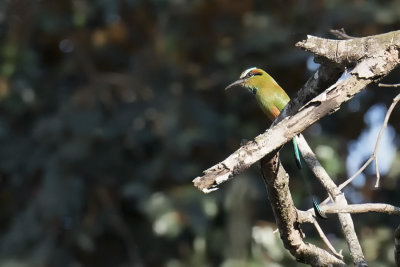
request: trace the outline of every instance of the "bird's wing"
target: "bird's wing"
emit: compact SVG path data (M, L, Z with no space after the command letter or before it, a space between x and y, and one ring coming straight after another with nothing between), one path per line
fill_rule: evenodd
M275 105L270 108L270 114L273 116L273 120L274 119L278 117L280 113L280 109Z

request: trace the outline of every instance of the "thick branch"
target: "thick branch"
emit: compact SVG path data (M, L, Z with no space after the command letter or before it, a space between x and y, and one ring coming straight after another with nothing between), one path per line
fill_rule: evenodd
M302 107L300 111L294 115L283 120L236 151L226 159L220 163L204 171L203 176L198 177L193 180L195 186L206 193L216 190L218 185L226 181L246 169L261 158L277 148L281 146L315 122L321 118L338 110L341 104L347 101L362 90L365 86L390 72L399 62L398 49L390 49L381 53L380 57L375 57L372 59L367 59L360 63L350 74L347 78L338 82L329 88Z
M296 46L300 47L316 55L319 62L325 62L327 61L351 67L365 58L370 58L380 54L383 51L394 45L398 46L400 42L400 31L394 31L389 33L359 38L355 38L344 40L334 40L316 37L314 36L307 36L307 40L297 43Z
M299 227L300 222L305 220L304 216L307 212L297 212L292 202L286 180L288 179L287 175L275 153L280 147L319 119L338 110L342 104L350 99L367 85L380 79L386 75L399 64L400 31L382 35L338 41L330 40L309 36L307 40L297 44L299 46L316 54L319 61L323 63L320 69L307 83L294 100L290 102L275 121L271 128L240 148L222 162L204 171L202 176L193 179L195 186L206 193L217 190L219 185L246 169L260 159L264 158L261 162L269 196L280 233L286 247L299 261L317 266L326 265L343 265L343 262L326 251L306 243L302 239L302 233ZM349 213L338 212L339 217L355 266L362 266L366 265L362 251L355 232L352 220ZM349 207L343 194L321 167L322 173L327 178L320 180L333 198L336 206ZM343 70L355 66L345 78L335 82ZM322 88L328 88L321 93Z
M330 64L328 65L321 65L319 69L311 76L302 88L298 91L296 95L288 104L280 114L277 118L272 125L276 124L286 117L297 113L299 109L312 99L336 82L340 77L343 72L344 68L335 64Z
M309 167L316 177L331 196L335 197L342 194L340 190L336 185L322 166L314 153L308 144L303 135L299 135L298 139L298 143L299 149L304 159Z
M313 266L345 266L345 264L342 260L337 258L326 251L303 241L303 234L300 228L297 211L293 203L289 189L289 178L280 162L278 154L272 157L267 157L261 160L261 167L264 180L267 188L269 200L270 200L279 230L281 238L283 241L284 245L297 260Z

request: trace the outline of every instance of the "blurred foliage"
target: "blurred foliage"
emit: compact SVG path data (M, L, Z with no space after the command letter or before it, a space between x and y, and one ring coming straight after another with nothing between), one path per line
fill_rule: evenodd
M347 1L291 1L163 0L90 1L4 0L0 2L0 145L0 266L283 266L296 264L274 232L274 221L265 190L256 167L209 195L203 195L192 186L191 180L211 165L222 159L238 147L242 138L250 139L269 126L253 98L243 90L223 91L224 87L250 66L264 67L292 96L312 72L306 68L310 55L293 47L308 34L329 37L329 29L344 27L350 35L363 36L399 29L400 23L400 1ZM357 139L364 127L363 114L374 102L389 105L397 90L371 87L335 114L314 125L305 133L329 172L340 182L346 178L345 162L349 141ZM392 264L393 230L398 224L397 218L381 215L368 214L353 216L368 260L376 266ZM349 188L349 194L358 193L367 201L400 204L400 195L395 191L399 186L399 152L392 170L383 178L380 190L373 190L374 177L370 176L362 189ZM284 149L281 159L292 176L292 195L300 208L310 208L309 198L296 174L290 150ZM349 256L336 220L332 219L321 223L332 242ZM394 112L390 122L398 134L400 130L400 112ZM313 229L304 227L311 242L322 243ZM400 74L397 70L384 82L400 83Z

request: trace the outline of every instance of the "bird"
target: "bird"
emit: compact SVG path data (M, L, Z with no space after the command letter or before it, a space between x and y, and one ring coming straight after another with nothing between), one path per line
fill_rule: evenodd
M226 90L234 86L241 86L249 90L253 94L255 95L256 99L262 110L271 121L274 121L290 100L289 96L286 93L278 84L268 73L261 69L253 67L242 72L238 80L232 83L225 88ZM297 135L292 139L294 150L295 161L298 168L301 169L302 167L299 150L297 143Z
M240 86L245 88L253 94L262 110L271 121L274 121L289 102L290 98L287 94L271 76L265 70L255 67L251 67L242 72L238 80L228 85L225 89L226 90L235 86ZM295 163L300 170L302 167L301 160L297 142L297 135L292 139L294 150ZM321 210L317 202L313 198L313 205L316 215L321 218L326 219L326 215Z

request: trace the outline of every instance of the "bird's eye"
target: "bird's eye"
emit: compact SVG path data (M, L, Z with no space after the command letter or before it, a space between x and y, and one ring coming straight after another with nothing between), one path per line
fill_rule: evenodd
M246 78L248 78L258 75L262 75L262 73L260 72L250 71L246 76Z

